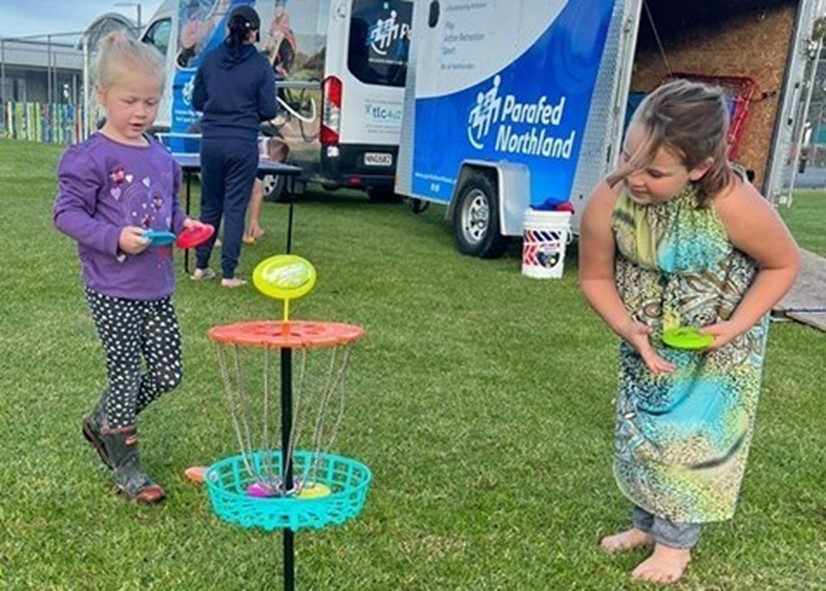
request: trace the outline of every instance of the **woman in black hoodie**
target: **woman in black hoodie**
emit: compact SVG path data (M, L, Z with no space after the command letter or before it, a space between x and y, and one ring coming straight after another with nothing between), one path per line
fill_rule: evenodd
M243 5L233 9L228 21L228 35L225 41L206 55L195 76L192 104L195 109L202 112L201 171L201 221L215 226L217 232L210 241L196 250L196 268L191 278L197 280L211 279L215 274L208 265L222 216L225 221L221 258L222 270L221 284L226 287L237 287L247 283L235 276L244 228L244 219L258 165L258 135L260 122L274 118L276 114L276 90L274 73L267 60L255 47L260 28L260 18L253 8Z

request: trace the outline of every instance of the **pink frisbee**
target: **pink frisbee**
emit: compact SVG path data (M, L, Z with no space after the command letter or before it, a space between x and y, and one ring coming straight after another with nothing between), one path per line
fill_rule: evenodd
M196 223L183 230L176 239L176 246L183 249L189 249L199 246L209 240L216 230L211 224L200 223Z

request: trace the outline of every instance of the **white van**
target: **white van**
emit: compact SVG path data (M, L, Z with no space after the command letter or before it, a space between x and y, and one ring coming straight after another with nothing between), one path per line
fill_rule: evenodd
M253 5L262 21L259 49L269 57L277 76L279 115L261 127L263 136L282 138L290 147L289 162L304 169L298 187L309 181L321 182L329 190L343 186L365 190L371 198L383 198L392 195L401 124L412 9L412 0L166 0L149 21L141 40L156 46L167 58L169 81L156 124L156 131L172 133L170 143L174 151L197 151L198 115L190 105L193 79L203 53L224 40L227 16L236 4ZM265 198L278 201L284 192L274 177L265 179Z

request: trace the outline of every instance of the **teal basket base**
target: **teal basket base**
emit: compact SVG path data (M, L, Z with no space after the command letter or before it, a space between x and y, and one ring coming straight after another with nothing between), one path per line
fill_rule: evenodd
M330 488L330 494L313 498L299 498L293 495L268 497L256 497L247 493L248 486L259 482L259 478L247 469L243 455L232 456L219 461L208 468L204 476L213 510L220 519L247 528L261 528L267 531L279 529L320 529L330 524L341 524L356 517L363 510L372 476L366 465L342 456L298 450L293 455L293 473L297 479L313 464L312 481ZM257 452L245 455L257 474L267 474L271 469L274 476L281 478L282 453L278 450Z

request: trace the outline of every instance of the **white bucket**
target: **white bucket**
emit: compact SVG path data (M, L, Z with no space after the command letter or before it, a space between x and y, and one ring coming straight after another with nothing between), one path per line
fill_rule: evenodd
M565 211L544 211L528 209L524 213L523 233L522 274L534 278L559 278L563 276L565 250L570 230L571 212Z

